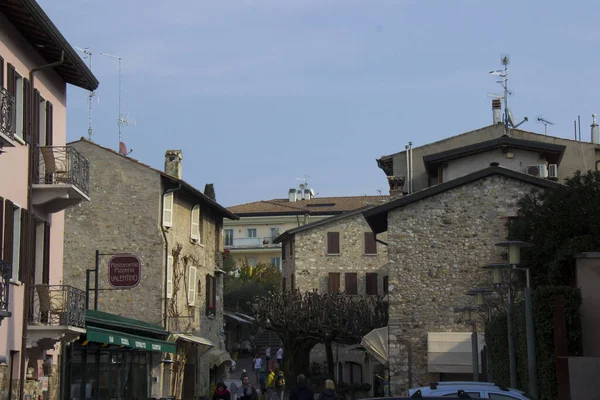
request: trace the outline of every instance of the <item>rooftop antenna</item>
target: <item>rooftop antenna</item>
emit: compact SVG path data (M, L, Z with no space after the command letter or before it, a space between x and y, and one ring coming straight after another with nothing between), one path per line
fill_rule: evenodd
M378 194L378 195L382 195L382 189L378 189L376 190Z
M121 128L124 126L136 126L136 120L128 120L128 114L121 114L122 90L122 78L121 67L122 57L106 53L99 53L102 55L113 58L118 60L118 72L119 76L118 87L119 94L118 95L118 116L117 123L118 125L119 147L122 142L122 135Z
M489 74L500 77L503 79L497 82L504 88L504 96L492 95L490 96L494 97L499 98L504 100L504 115L505 135L508 136L510 127L516 128L529 119L526 116L519 124L515 124L513 116L508 107L508 96L513 94L508 88L508 66L510 62L510 58L507 56L502 56L501 61L502 66L503 64L503 69L500 70L490 71Z
M544 134L547 135L547 126L549 125L553 125L555 124L541 117L539 117L538 116L537 121L543 123L544 125Z
M302 178L297 178L295 179L303 182L300 185L302 189L304 188L308 188L308 178L310 178L310 177L306 175Z
M96 95L95 91L90 90L88 96L89 107L88 128L88 140L92 141L91 140L93 135L92 122L92 109L93 99ZM88 61L88 68L92 71L92 52L90 47L82 48L75 46L74 47L78 50L84 53L83 59Z

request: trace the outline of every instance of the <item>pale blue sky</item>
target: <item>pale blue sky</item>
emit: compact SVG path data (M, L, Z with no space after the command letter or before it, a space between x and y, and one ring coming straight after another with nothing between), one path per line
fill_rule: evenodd
M374 159L402 150L409 140L416 146L491 124L491 93L503 90L487 72L500 67L500 55L511 55L510 86L515 93L508 103L518 121L527 115L531 120L521 128L543 133L543 125L534 120L540 115L557 124L548 128L551 135L573 138L573 120L582 115L582 139L588 140L592 112L600 112L598 89L600 27L598 3L590 1L380 0L134 0L37 0L72 45L93 49L93 71L100 81L99 102L94 104L94 141L117 150L117 61L98 54L104 52L123 56L123 111L138 122L136 127L123 128L126 145L135 150L130 156L162 169L165 149L183 149L183 178L202 190L206 182L214 182L218 201L226 206L287 195L287 189L300 183L295 179L309 174L310 184L320 196L376 194L378 189L388 192L387 180ZM68 88L68 140L88 135L86 92L77 88Z

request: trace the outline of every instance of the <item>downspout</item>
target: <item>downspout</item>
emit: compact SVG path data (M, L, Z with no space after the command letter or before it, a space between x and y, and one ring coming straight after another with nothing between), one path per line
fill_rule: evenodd
M406 190L407 194L410 194L410 170L409 151L409 146L405 144L406 162L406 173L405 182Z
M27 327L29 304L29 283L31 275L31 267L33 263L32 245L34 240L34 220L32 200L32 189L33 179L35 150L33 144L33 111L35 87L34 82L34 74L41 70L58 66L64 64L64 50L62 50L60 61L55 62L32 68L29 73L30 89L29 108L30 106L29 119L26 123L30 137L30 142L28 145L28 153L29 157L28 164L28 196L27 201L28 223L28 239L26 244L27 254L27 263L25 264L23 288L24 292L22 330L22 338L20 358L20 377L19 399L24 399L25 368L26 348L28 334Z
M160 220L161 231L164 239L165 247L165 267L166 269L168 265L169 247L168 239L166 234L166 230L162 220L164 212L164 196L169 193L173 193L180 190L182 186L180 182L177 188L172 189L168 189L164 191L161 199L161 211L160 215L161 221ZM165 301L163 306L164 310L163 328L168 331L167 301L167 274L165 269L164 282L164 297Z

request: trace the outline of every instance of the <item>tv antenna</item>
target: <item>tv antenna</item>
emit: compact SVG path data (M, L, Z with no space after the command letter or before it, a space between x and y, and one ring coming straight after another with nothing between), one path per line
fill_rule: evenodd
M504 100L504 115L505 135L508 136L510 127L515 128L528 121L527 117L517 124L516 125L514 121L514 117L512 113L508 107L508 96L513 94L508 88L508 66L510 62L510 58L507 56L502 56L501 63L504 69L491 71L488 74L502 78L503 79L495 82L499 84L503 87L504 91L503 96L492 94L488 94L488 96L493 97Z
M378 195L382 195L382 189L378 189L376 190L378 194Z
M128 120L128 114L121 114L122 92L122 71L121 67L122 57L106 53L99 53L102 55L113 58L118 60L118 76L119 74L118 89L119 92L118 97L118 115L117 122L118 126L119 146L122 142L122 135L121 128L124 126L136 126L136 120Z
M539 117L538 116L537 121L543 123L544 125L544 134L547 135L547 126L550 125L554 125L554 123L547 120L541 117Z
M90 90L88 96L89 107L88 128L88 140L92 141L91 140L93 135L92 122L92 109L93 99L96 95L96 91ZM92 52L90 47L82 48L75 46L73 47L84 53L83 59L88 61L88 69L92 70Z
M310 178L310 177L306 175L302 178L297 178L295 179L303 182L300 185L301 189L308 188L308 178Z

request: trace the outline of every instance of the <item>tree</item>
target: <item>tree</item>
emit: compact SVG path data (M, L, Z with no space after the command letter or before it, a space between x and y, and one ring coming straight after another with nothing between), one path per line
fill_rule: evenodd
M380 296L352 296L341 293L332 293L322 294L315 291L302 293L296 290L266 294L256 299L253 307L254 315L260 325L278 333L283 342L286 354L282 368L292 377L308 371L310 350L318 343L323 343L326 349L329 376L334 377L334 368L332 343L349 344L358 344L365 334L376 328L387 325L387 305Z
M207 183L205 186L204 190L204 194L211 199L215 201L216 201L216 196L213 183Z
M249 304L257 297L264 295L270 292L275 292L280 290L281 280L281 274L276 266L269 264L259 263L256 267L250 266L246 258L238 268L230 253L224 252L224 269L226 273L224 280L224 304L226 308L250 313L252 311Z
M584 174L578 172L571 178L567 179L565 185L539 192L533 192L526 195L518 202L518 217L509 224L509 239L514 240L521 240L533 243L533 247L523 250L522 263L530 269L534 283L538 285L555 285L574 284L575 271L574 262L574 255L581 252L597 250L600 246L600 171L590 171Z

